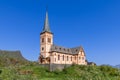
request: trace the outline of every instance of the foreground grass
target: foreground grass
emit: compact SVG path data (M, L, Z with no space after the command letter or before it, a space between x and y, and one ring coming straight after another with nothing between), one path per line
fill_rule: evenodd
M109 66L84 66L74 65L65 69L62 71L57 70L53 72L51 72L47 69L40 66L36 63L28 63L30 64L20 65L12 66L4 67L0 67L0 80L120 80L120 70L115 68L113 68Z

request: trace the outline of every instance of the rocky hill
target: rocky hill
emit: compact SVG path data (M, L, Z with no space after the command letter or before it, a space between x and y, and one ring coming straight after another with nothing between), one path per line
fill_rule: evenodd
M0 51L0 57L9 58L14 58L22 60L25 60L26 62L26 60L22 55L20 51L7 51L3 50L5 51L1 50Z
M22 65L26 63L26 62L30 62L29 61L25 59L22 55L20 51L7 51L3 50L5 51L1 50L0 51L0 67L3 66L3 67L8 66L15 65L13 66L18 65Z

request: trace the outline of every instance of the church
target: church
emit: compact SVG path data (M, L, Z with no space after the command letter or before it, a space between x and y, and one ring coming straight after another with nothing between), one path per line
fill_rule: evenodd
M67 64L71 65L72 64L83 65L87 65L87 62L85 52L82 46L77 47L73 48L67 48L59 46L55 44L53 44L53 38L54 36L50 29L48 16L48 12L46 10L46 12L45 20L42 32L40 34L40 53L39 60L39 64Z

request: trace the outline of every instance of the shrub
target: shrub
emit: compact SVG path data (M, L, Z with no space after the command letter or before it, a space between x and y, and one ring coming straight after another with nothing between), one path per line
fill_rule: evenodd
M2 72L2 70L0 70L0 75Z
M53 70L54 74L59 75L60 74L60 70L58 69L57 68L54 72Z

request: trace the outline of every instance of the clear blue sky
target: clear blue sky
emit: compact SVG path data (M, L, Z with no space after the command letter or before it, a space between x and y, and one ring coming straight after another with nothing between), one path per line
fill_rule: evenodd
M120 64L120 0L0 0L0 49L3 50L19 50L21 51L23 56L29 60L37 60L39 55L40 42L39 39L40 33L42 30L44 23L45 13L46 9L46 5L48 5L48 9L50 25L51 30L54 34L54 43L61 46L68 47L75 47L81 45L84 47L87 56L87 60L95 62L100 65L101 64L108 64L113 65Z

